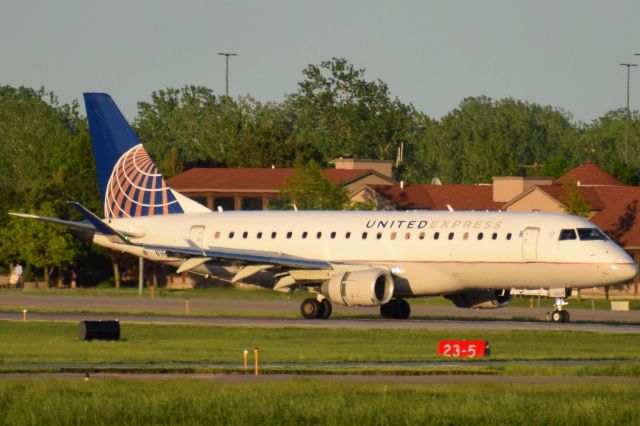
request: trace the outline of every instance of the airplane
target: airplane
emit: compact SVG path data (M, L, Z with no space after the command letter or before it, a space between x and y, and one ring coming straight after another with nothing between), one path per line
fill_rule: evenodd
M225 279L233 283L255 281L281 292L305 290L312 295L301 303L301 315L308 319L328 319L332 313L332 305L379 307L382 318L405 319L410 317L409 298L443 296L462 308L498 308L509 304L511 288L587 288L625 283L636 277L639 268L629 255L587 219L565 214L458 211L270 211L213 211L171 189L110 96L103 93L85 93L84 98L103 205L103 219L77 203L71 202L86 220L78 222L21 213L10 214L62 225L91 234L94 243L106 248L174 266L178 273L186 272ZM557 303L551 319L555 322L568 322L570 318L562 303Z

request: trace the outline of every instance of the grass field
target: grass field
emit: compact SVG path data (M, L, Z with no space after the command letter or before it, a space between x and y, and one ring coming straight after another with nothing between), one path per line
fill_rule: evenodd
M190 325L122 324L121 342L79 341L79 323L0 321L0 372L29 371L100 371L200 372L241 371L242 351L259 345L261 363L280 362L301 363L291 368L262 368L263 373L381 375L407 375L480 374L499 376L487 383L429 384L352 382L344 377L284 377L260 382L249 376L236 383L234 379L208 380L190 379L92 378L85 382L81 373L67 378L0 376L0 425L220 424L233 425L330 425L369 424L381 425L448 424L615 425L640 423L640 413L633 402L640 398L640 381L626 379L640 377L640 341L637 334L613 334L555 331L481 331L309 329L303 328L218 327ZM434 367L305 367L305 363L359 361L385 362L435 360L438 339L489 339L492 350L491 360L629 360L591 365L518 365ZM561 376L607 376L596 382L586 378L582 383L564 382ZM543 383L525 383L513 376L556 376ZM205 363L233 363L229 369L207 368ZM65 363L72 367L53 366L49 363ZM73 369L73 363L87 363L82 367Z
M322 328L223 327L188 325L138 324L126 323L121 326L122 341L117 342L92 341L88 342L79 341L79 323L0 321L0 368L6 363L78 362L101 363L241 362L243 349L260 348L262 362L318 362L369 361L376 362L436 360L438 339L482 339L490 341L493 360L525 360L558 359L595 360L620 359L640 361L640 340L637 334L606 334L570 331L469 331L381 329L362 330Z
M233 384L195 380L121 380L111 379L84 381L77 379L7 379L0 381L0 424L22 425L185 424L274 425L310 425L323 424L342 425L363 424L386 425L442 424L559 425L608 425L639 424L640 414L633 402L640 398L640 386L633 384L560 384L548 385L503 383L442 385L357 384L322 380L294 379L274 382Z

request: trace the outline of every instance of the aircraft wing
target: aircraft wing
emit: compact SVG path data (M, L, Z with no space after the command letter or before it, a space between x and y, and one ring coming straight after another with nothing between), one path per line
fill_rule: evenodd
M143 249L163 252L172 257L205 258L223 260L239 261L254 264L267 264L292 268L309 269L332 269L331 263L321 260L307 259L289 255L285 253L254 250L235 249L227 248L207 248L185 247L153 245L142 244Z

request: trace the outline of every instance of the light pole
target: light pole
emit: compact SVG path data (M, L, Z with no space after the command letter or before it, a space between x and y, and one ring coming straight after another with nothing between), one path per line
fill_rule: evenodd
M630 90L630 68L637 66L636 64L626 63L622 63L619 65L627 67L627 86L626 109L627 114L626 119L625 143L625 156L624 161L626 166L628 163L628 144L629 132L630 110L629 102Z
M237 53L232 53L224 52L222 53L218 53L218 55L227 57L226 58L226 79L225 77L226 85L226 97L230 96L229 95L229 57L232 56L237 56Z

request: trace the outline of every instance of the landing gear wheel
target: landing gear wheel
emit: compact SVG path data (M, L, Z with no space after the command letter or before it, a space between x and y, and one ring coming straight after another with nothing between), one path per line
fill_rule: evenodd
M321 305L317 300L312 298L308 298L303 301L300 309L302 316L306 319L316 319L321 317L322 313L322 309Z
M403 299L394 299L386 304L380 306L380 313L383 318L396 319L408 319L410 315L411 311L409 303Z
M322 313L320 317L323 319L327 319L331 316L332 312L332 306L331 302L327 299L323 299L320 303L321 313Z
M568 323L570 320L570 315L568 311L562 310L563 311L558 310L554 310L551 316L552 321L556 323Z

